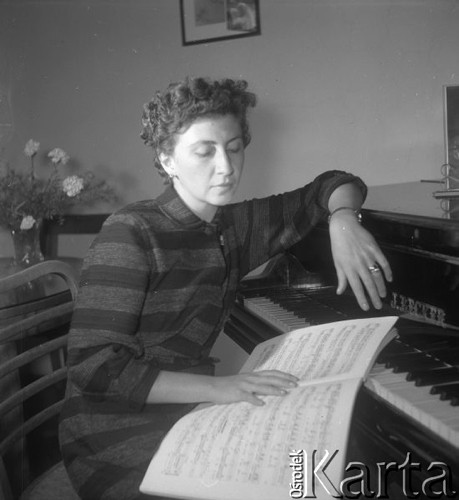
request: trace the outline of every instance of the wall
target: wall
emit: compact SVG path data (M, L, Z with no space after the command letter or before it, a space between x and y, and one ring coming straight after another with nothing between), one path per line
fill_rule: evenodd
M158 89L187 74L240 77L250 81L260 100L251 117L253 140L247 151L244 179L239 192L239 199L292 189L325 169L346 169L361 175L370 185L438 178L443 156L442 85L459 83L457 71L459 36L459 12L456 0L260 0L262 36L183 47L181 41L178 0L53 0L0 0L0 82L12 89L14 132L4 143L4 155L14 166L24 162L23 145L31 137L42 142L43 148L62 147L71 155L73 163L107 176L123 191L122 203L158 195L164 187L151 166L151 156L139 138L141 105ZM0 255L10 252L5 237L0 240Z

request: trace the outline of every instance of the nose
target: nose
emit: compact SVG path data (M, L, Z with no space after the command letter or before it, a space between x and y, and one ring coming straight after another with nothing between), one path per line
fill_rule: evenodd
M216 162L216 172L222 175L227 175L227 176L232 174L234 169L233 168L231 160L229 156L225 150L222 150L218 156Z

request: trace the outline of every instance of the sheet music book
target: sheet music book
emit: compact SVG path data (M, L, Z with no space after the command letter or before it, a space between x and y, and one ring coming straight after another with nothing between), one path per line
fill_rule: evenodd
M153 458L140 487L145 494L192 500L286 500L292 498L294 453L301 451L305 460L302 466L310 465L309 460L316 451L318 460L327 454L338 452L328 464L326 473L333 485L339 485L344 473L348 436L354 403L357 392L382 348L396 336L395 324L397 317L383 317L349 320L302 328L265 341L256 347L240 372L275 369L291 373L300 379L299 385L284 396L264 396L265 406L257 406L244 402L221 405L199 405L196 410L180 419L168 433ZM316 498L332 498L319 483L315 488ZM295 485L299 488L312 488L311 483ZM304 472L303 479L311 475L311 470Z

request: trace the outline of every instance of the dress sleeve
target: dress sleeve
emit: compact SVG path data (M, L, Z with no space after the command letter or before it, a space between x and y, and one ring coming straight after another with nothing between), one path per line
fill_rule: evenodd
M367 192L366 186L361 179L351 174L341 171L334 170L325 172L303 187L293 191L260 199L256 199L234 205L233 217L241 250L241 271L243 275L265 262L270 258L284 251L305 237L314 226L328 215L328 201L330 196L336 188L343 184L353 182L358 185L365 200Z
M120 402L134 409L142 407L159 371L153 360L145 361L143 347L137 335L137 329L148 285L152 261L152 252L148 252L147 238L143 236L141 225L132 214L117 214L110 217L95 240L89 251L83 267L78 295L69 336L69 354L68 358L69 378L75 389L83 396L107 401Z

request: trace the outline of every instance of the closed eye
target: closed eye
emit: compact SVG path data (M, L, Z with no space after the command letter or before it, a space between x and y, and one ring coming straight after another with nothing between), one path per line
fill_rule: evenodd
M234 153L232 154L239 153L243 148L243 143L238 138L238 140L234 142L231 146L227 148L227 151L230 153Z
M203 149L199 149L196 151L195 152L196 155L203 158L212 156L215 152L215 149L213 148L207 148Z

